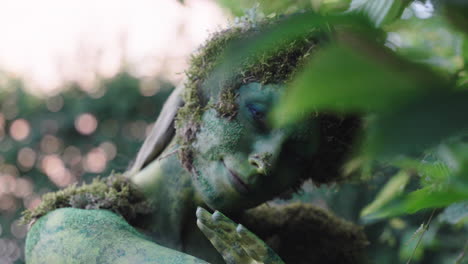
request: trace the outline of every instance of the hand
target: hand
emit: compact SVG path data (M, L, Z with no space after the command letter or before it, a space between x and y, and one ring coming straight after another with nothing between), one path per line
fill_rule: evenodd
M257 263L272 264L284 264L280 257L259 238L254 234L240 224L238 225L218 211L212 214L200 207L196 210L197 220L197 225L199 228L223 257L227 264L253 264Z

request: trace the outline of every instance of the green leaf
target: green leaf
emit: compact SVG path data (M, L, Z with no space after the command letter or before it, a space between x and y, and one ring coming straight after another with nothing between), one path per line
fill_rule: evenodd
M413 192L409 194L405 200L404 205L405 211L408 213L414 213L420 210L430 208L441 208L450 205L454 203L468 200L468 192L466 192L466 189L458 188L454 186L449 187L451 188L445 188L442 190L437 190L435 191L431 188L424 188Z
M361 217L364 217L374 213L381 209L383 206L388 204L392 200L399 196L403 191L405 187L409 181L409 176L406 172L402 171L391 178L386 184L380 191L377 195L375 199L361 211Z
M435 73L423 66L408 62L387 49L361 36L342 37L342 45L331 45L312 57L309 63L302 72L293 80L285 97L274 113L276 125L282 125L299 120L307 113L318 111L351 112L392 111L411 99L425 93L438 89L434 87L442 82Z
M459 203L453 204L452 205L446 208L445 209L439 216L439 221L444 222L446 222L454 225L460 223L460 222L468 220L468 202L463 202Z
M468 14L468 2L464 0L445 0L441 2L444 4L444 12L449 21L453 23L459 29L466 34L468 34L468 16L465 14Z
M435 183L439 184L440 183L444 183L453 173L446 164L438 160L431 162L418 160L406 157L403 157L396 160L392 161L392 165L402 169L409 170L415 170L421 178L421 182Z
M404 107L396 108L394 111L379 115L374 121L369 124L369 136L365 146L365 153L370 157L376 156L385 158L407 153L411 153L422 150L439 143L445 138L462 132L468 128L468 91L453 92L435 93L420 97L413 100Z
M315 11L316 10L322 14L330 14L334 13L343 12L349 9L350 6L352 1L350 0L312 0Z
M234 16L241 16L244 14L245 10L237 1L229 0L218 0L217 2L223 7L228 9Z
M218 61L218 65L212 72L210 77L207 81L207 86L215 87L223 80L229 79L237 74L239 66L244 62L252 59L261 54L266 54L271 51L276 50L281 43L287 43L311 33L316 32L322 34L325 32L330 32L333 25L347 25L347 27L360 28L362 32L375 35L377 31L372 28L368 21L357 15L338 15L322 16L311 11L302 13L291 15L275 23L273 27L269 27L261 32L252 36L243 38L237 41L231 42L220 57Z
M404 9L412 1L406 0L353 0L350 7L349 11L363 13L367 15L374 22L376 26L379 26L391 22L400 17Z
M362 218L367 221L391 217L408 214L412 214L424 209L433 208L441 208L455 203L468 201L468 193L465 188L454 185L450 185L438 190L428 187L414 191L393 201L375 212Z

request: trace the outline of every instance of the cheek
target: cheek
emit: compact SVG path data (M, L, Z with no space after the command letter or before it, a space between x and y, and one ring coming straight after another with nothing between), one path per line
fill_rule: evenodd
M238 151L243 147L244 127L236 120L229 120L225 118L219 117L214 109L207 109L203 115L200 129L197 135L196 141L193 144L196 156L201 156L207 160L221 160L224 156L232 154Z

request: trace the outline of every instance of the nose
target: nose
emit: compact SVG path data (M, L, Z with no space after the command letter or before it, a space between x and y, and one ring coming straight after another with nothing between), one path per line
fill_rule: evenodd
M268 169L269 169L271 165L271 161L272 154L270 153L264 153L260 154L254 154L249 157L249 162L256 170L258 174L267 175L268 173Z
M267 175L269 174L281 150L285 137L284 133L278 132L277 133L273 133L260 139L258 139L254 145L252 153L249 156L248 161L254 168L258 174Z

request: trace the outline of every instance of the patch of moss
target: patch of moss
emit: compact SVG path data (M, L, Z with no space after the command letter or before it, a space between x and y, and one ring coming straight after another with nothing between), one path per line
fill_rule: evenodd
M236 91L241 85L253 82L259 82L263 84L283 84L290 80L294 73L299 69L305 58L315 51L321 38L319 32L312 30L310 34L286 43L280 43L276 49L244 59L236 69L231 70L237 74L221 81L217 87L204 87L207 81L220 61L219 60L226 47L231 43L251 37L274 25L280 20L276 17L257 21L245 22L215 34L197 53L192 56L189 69L186 73L187 79L185 86L184 98L185 105L179 110L176 120L177 139L180 146L179 156L185 168L191 171L192 167L193 150L191 145L199 128L202 113L206 108L208 101L211 101L220 115L232 119L238 111L234 101ZM209 92L213 90L222 90L218 93ZM218 98L212 98L215 94Z
M366 259L364 249L369 244L362 227L337 217L327 211L309 204L301 203L292 203L292 204L261 206L249 210L237 220L251 230L266 242L286 263L305 264L313 263L332 264L357 264L366 263Z
M81 186L72 185L62 190L45 194L42 198L42 202L34 209L23 211L22 223L27 224L32 224L40 217L56 209L63 208L96 209L103 209L112 211L124 217L127 222L133 223L142 215L149 214L153 209L150 203L148 202L143 193L126 178L119 174L114 174L106 178L96 178L89 184L85 184Z
M236 102L237 95L233 89L223 89L220 94L220 100L219 100L214 107L220 116L226 118L231 119L235 117L237 113L238 107L238 106Z

